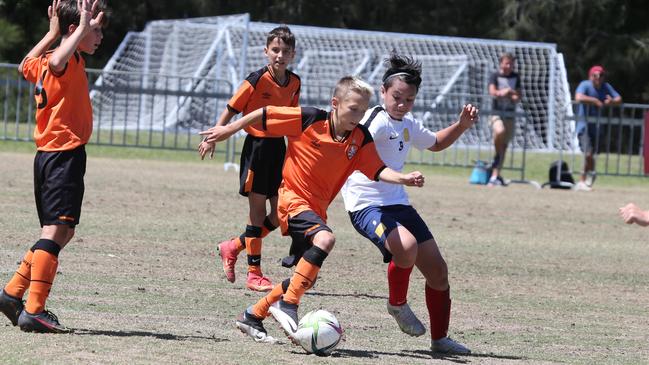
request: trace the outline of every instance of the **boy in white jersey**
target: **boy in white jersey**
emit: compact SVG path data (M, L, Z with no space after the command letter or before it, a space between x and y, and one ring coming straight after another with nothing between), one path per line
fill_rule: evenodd
M435 352L466 354L471 350L447 336L450 314L450 299L447 266L431 233L417 212L410 204L403 186L371 181L357 171L351 175L342 189L345 206L357 231L374 243L383 254L384 262L389 263L387 273L389 292L388 311L396 320L402 331L412 336L422 336L426 329L407 305L407 292L412 268L416 265L426 279L425 296L431 324L431 349ZM392 54L389 60L389 67L383 77L381 92L384 104L368 110L361 122L368 128L374 140L377 151L387 166L397 171L402 171L411 146L432 151L440 151L451 145L464 131L472 126L478 118L478 109L470 104L463 107L457 122L436 133L429 130L410 113L421 82L421 64L410 58Z

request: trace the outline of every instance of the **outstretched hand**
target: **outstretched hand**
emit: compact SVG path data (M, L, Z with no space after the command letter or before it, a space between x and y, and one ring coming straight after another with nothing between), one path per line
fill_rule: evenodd
M215 144L206 142L206 140L203 140L199 145L198 150L200 157L201 155L201 160L203 160L206 154L209 152L210 157L208 158L213 159L215 148Z
M422 187L424 184L424 177L422 173L418 171L415 171L410 173L406 174L404 179L403 184L407 186L411 186Z
M49 29L49 33L58 38L60 35L59 21L58 14L58 6L61 0L53 0L51 5L48 7Z
M231 132L226 126L215 126L203 131L198 133L206 138L202 142L212 144L225 140L231 136L235 132Z
M471 104L465 104L462 109L459 116L459 121L460 125L466 128L470 127L478 120L479 116L479 109Z
M80 14L80 21L79 25L85 27L89 29L95 29L101 26L103 19L104 13L103 11L99 12L93 19L93 14L96 12L98 4L98 0L94 0L91 5L89 0L77 0L77 8Z
M636 223L641 226L649 226L649 211L645 211L640 208L632 203L626 204L626 206L619 208L619 213L623 220L628 224Z

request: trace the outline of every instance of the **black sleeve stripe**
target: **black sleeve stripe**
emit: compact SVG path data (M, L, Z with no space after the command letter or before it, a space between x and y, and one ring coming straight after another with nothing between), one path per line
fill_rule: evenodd
M378 181L380 180L379 177L380 173L386 168L388 167L384 165L376 172L376 173L374 177L374 181Z
M227 105L227 109L231 112L235 114L235 115L240 113L241 112L237 110L228 104Z
M301 78L295 73L289 70L287 70L289 74L290 75L295 76L293 77L297 78L297 79L301 84Z
M260 80L264 73L268 71L268 67L264 67L260 69L249 74L246 80L251 84L253 88L256 88L256 86L259 80Z
M317 108L311 107L301 107L302 117L302 131L306 130L309 126L319 121L328 119L328 112Z
M380 112L384 110L381 106L376 106L364 124L367 128L369 128L372 122L378 114Z
M266 107L263 107L262 110L262 128L263 130L267 130L267 112Z
M358 128L363 132L364 137L362 142L361 147L367 145L365 144L371 143L373 142L373 138L366 125L359 124L357 127Z

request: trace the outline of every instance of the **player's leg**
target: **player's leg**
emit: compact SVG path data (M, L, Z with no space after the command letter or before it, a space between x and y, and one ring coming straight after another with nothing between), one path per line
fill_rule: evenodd
M272 284L270 280L262 274L261 263L262 236L264 224L266 217L266 196L251 191L248 195L250 214L249 218L251 223L246 227L245 238L245 245L247 254L248 268L248 273L246 282L246 286L250 289L256 291L268 291L272 289Z
M426 303L429 314L431 329L431 349L435 352L467 354L471 352L468 348L452 339L448 336L448 332L451 310L450 287L449 287L447 266L433 237L419 245L418 256L416 261L416 265L426 279L425 292Z
M37 153L34 166L35 176L35 196L40 221L42 228L41 237L32 248L33 253L30 270L30 281L29 292L25 306L18 320L21 330L28 331L61 333L70 331L60 324L57 317L45 309L45 304L49 295L58 267L58 257L60 252L74 235L76 225L79 223L82 202L85 188L83 179L85 174L86 160L85 150L83 146L71 151L44 153Z
M293 274L283 296L276 306L271 307L270 311L273 316L280 324L289 338L297 330L298 318L298 308L301 299L305 292L313 286L324 261L335 245L335 236L322 218L312 211L305 211L288 220L289 231L292 237L296 237L301 234L304 238L302 242L306 245L310 245L304 252L297 264Z
M389 296L387 304L388 313L394 318L402 331L413 336L419 336L425 333L425 327L412 311L407 303L407 297L410 275L417 256L417 240L408 229L399 223L404 205L394 206L372 206L350 213L350 217L352 224L357 231L376 245L383 255L383 261L388 263L387 274Z

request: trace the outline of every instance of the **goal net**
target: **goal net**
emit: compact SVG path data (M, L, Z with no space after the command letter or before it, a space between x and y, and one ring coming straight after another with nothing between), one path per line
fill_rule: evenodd
M296 55L292 68L302 79L301 104L327 108L335 82L343 75L354 74L368 80L377 90L374 102L379 102L378 91L385 67L384 62L392 50L422 61L423 81L413 112L433 130L443 128L456 118L462 105L468 103L476 104L481 108L482 121L461 137L459 144L474 145L491 143L491 135L486 121L492 103L487 91L489 75L498 69L498 58L503 51L513 53L517 59L517 68L523 85L522 100L516 112L518 128L513 142L515 146L546 150L571 148L570 94L562 57L554 44L448 37L289 25L297 40ZM129 33L104 69L103 76L96 82L100 87L93 95L96 122L99 128L111 125L132 129L144 127L157 130L180 128L199 130L213 124L234 90L248 74L268 63L263 51L267 33L278 24L249 21L248 14L178 20L151 21L142 32ZM99 114L97 110L110 111Z

